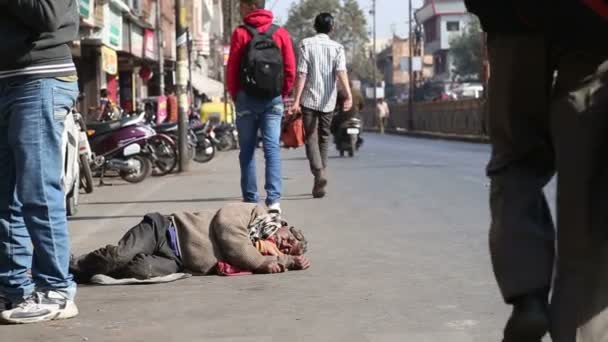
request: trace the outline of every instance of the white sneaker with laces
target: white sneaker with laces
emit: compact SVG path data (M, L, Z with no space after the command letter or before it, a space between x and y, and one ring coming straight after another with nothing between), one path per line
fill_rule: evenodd
M78 315L78 309L74 301L66 298L61 293L51 290L44 292L36 292L22 303L11 309L3 311L0 315L0 321L10 324L19 324L36 323L54 320L68 319Z

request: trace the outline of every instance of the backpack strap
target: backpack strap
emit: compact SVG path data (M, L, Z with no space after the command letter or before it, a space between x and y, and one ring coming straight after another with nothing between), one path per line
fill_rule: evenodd
M272 38L274 34L279 28L280 30L280 26L272 24L263 34L270 38Z
M246 30L254 37L260 34L256 27L253 26L248 24L243 24L245 25L241 25L240 27Z

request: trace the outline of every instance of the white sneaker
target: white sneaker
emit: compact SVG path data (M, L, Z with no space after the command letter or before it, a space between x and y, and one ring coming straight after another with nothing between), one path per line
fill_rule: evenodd
M268 206L268 213L274 218L272 219L280 220L282 212L281 208L280 203L277 202Z
M20 304L10 310L3 311L0 315L0 321L10 324L19 324L36 323L54 320L68 319L78 315L78 309L74 301L65 298L61 293L51 290L44 292L37 292Z

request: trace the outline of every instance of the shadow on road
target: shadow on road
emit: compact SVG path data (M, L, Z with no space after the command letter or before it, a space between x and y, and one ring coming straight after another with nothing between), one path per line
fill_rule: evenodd
M240 197L217 197L219 198L187 199L178 199L156 200L130 201L115 201L99 202L81 203L80 205L84 206L91 205L114 205L137 204L151 204L174 203L190 203L213 202L239 202L243 199ZM294 201L311 199L313 195L309 194L301 194L297 195L285 196L280 200L287 201Z

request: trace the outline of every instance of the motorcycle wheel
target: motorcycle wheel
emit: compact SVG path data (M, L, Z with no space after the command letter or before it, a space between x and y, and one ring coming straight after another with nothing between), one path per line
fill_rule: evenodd
M232 150L233 148L234 143L233 142L233 138L228 135L229 134L224 134L224 135L220 137L218 146L217 147L218 151L223 152Z
M153 168L153 176L163 176L169 174L177 167L178 161L178 153L174 142L170 139L160 134L149 139L148 144L151 148L151 153L153 153L153 159L154 163Z
M151 160L146 157L142 155L135 155L129 159L135 160L135 162L139 164L139 166L136 171L131 173L122 171L120 173L120 177L124 180L132 184L139 183L146 179L152 170L152 164Z
M350 145L348 153L350 158L354 157L354 155L356 148L357 136L355 135L350 135Z
M66 199L66 215L69 217L77 216L78 208L76 197L74 194L70 194Z
M91 169L88 161L85 155L80 155L79 157L81 172L81 183L82 187L88 195L94 191L94 183Z
M215 157L216 149L209 139L204 138L197 144L194 160L199 163L206 163L210 161Z

